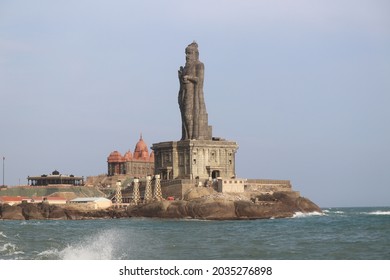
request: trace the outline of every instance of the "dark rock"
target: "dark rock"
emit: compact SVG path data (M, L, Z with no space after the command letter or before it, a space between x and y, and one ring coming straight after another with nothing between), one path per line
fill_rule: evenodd
M165 215L163 213L165 212L171 202L165 201L163 202L154 202L149 204L130 207L127 211L129 216L136 217L157 217L161 218Z
M256 204L249 201L237 201L233 203L235 207L236 216L242 219L259 219L270 218L274 217L274 212L275 204L266 203L260 204Z
M162 216L162 217L167 216L165 217L176 218L193 218L189 215L188 208L188 201L174 201L170 203L164 203L167 204L165 213Z
M219 219L217 220L224 219L236 219L237 217L235 211L234 202L232 201L207 199L207 200L190 201L188 207L188 213L191 217L199 219L210 219L214 220Z
M125 208L120 208L118 209L114 209L108 210L108 213L109 217L114 218L128 218L129 216Z
M49 208L48 214L47 218L52 219L60 220L64 220L68 219L68 216L66 214L65 209L64 209L59 206L54 205L50 207Z
M304 197L299 197L297 200L297 206L301 212L317 212L322 213L322 209L310 200Z
M11 206L6 204L2 206L2 219L7 220L25 220L25 216L24 218L22 211L22 208L18 206Z
M257 219L280 218L291 217L297 212L321 212L320 208L308 199L300 197L298 193L292 192L278 192L273 194L269 194L263 197L255 197L258 199L242 200L233 200L226 196L226 198L215 198L208 196L188 201L168 201L156 202L149 204L130 207L127 212L129 216L140 217L177 218L188 218L216 220L241 219ZM258 200L261 198L265 200Z
M40 210L36 204L27 203L23 203L19 205L22 209L22 213L26 220L34 219L36 220L40 220L45 219Z

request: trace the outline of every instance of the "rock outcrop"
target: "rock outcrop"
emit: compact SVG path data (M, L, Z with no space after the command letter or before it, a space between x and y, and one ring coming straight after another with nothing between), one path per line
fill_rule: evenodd
M22 208L17 206L3 205L0 209L0 214L2 219L7 220L25 220L25 216L24 218L22 211Z
M32 219L37 220L45 219L42 212L41 209L36 206L36 205L29 203L23 203L19 206L22 210L22 213L25 219L28 220Z
M217 193L195 198L191 200L154 202L150 204L135 206L128 209L128 215L134 217L181 218L205 219L212 220L245 219L257 219L280 218L291 217L297 212L322 212L319 207L308 199L298 196L293 192L282 192L262 197L239 197Z
M125 209L89 210L84 210L53 205L49 205L44 203L36 204L21 204L16 206L0 205L0 219L21 220L32 220L53 219L72 220L117 218L140 217L186 219L224 220L243 219L262 219L291 217L297 212L321 212L321 209L307 198L301 197L296 192L276 192L272 194L237 194L233 195L218 193L211 189L201 188L195 188L184 195L187 200L165 201L155 202L136 206L132 206Z

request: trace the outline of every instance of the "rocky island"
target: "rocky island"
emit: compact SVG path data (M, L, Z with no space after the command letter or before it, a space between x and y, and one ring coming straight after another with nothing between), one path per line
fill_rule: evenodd
M113 205L102 209L95 209L78 204L51 205L48 201L40 203L22 203L18 205L0 204L0 218L25 220L34 219L83 219L139 217L183 219L199 219L218 220L241 219L263 219L292 217L296 212L321 212L320 208L307 198L301 197L299 192L294 190L289 180L246 179L237 177L235 156L239 147L236 142L212 135L212 126L209 125L203 89L204 81L204 65L199 59L198 43L194 42L185 47L186 64L178 69L179 89L178 98L181 120L181 139L177 141L166 141L152 144L153 152L149 155L148 149L141 136L132 155L129 151L123 156L115 150L107 159L108 171L106 176L87 179L93 183L90 187L97 188L104 185L117 185L116 193L100 193ZM65 177L55 170L52 175L28 178L34 183L32 187L36 189L39 184L63 183L66 178L67 183L84 181L73 176ZM152 192L152 180L154 184L154 192ZM155 173L152 177L149 172Z
M308 199L300 196L293 192L276 192L272 194L223 194L210 189L197 187L188 192L185 199L172 201L168 200L158 201L146 204L130 205L125 208L117 208L114 206L107 209L94 210L66 205L61 206L44 203L33 204L31 203L25 203L11 206L6 204L0 205L0 219L7 220L44 220L49 219L58 220L75 220L120 218L143 217L153 218L186 219L224 220L288 218L293 216L298 212L308 213L309 212L322 212L318 206Z

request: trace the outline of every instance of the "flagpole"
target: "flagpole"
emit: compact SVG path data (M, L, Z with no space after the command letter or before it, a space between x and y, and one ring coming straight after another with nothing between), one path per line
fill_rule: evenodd
M4 169L5 163L5 158L3 155L3 182L2 186L5 186L4 181L4 180L5 174L4 176L5 167Z

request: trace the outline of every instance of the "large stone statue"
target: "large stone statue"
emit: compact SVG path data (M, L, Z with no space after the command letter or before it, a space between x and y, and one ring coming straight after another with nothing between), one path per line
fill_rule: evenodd
M161 180L192 179L195 181L204 183L212 178L215 179L219 177L226 178L231 178L236 176L235 169L235 156L238 146L236 142L228 141L218 137L213 138L211 128L208 124L208 117L206 109L203 90L204 74L204 64L199 61L198 43L193 42L185 48L186 59L186 63L184 67L180 67L178 74L180 85L178 100L181 114L182 126L182 136L180 141L167 141L153 144L152 149L154 152L155 174L161 174Z
M208 126L208 117L204 100L203 86L204 78L204 64L199 61L199 54L197 42L193 42L185 48L186 58L186 63L184 67L180 67L178 73L180 84L180 88L178 96L179 107L181 112L182 124L182 136L181 140L195 139L198 140L211 140L212 136L211 127Z

